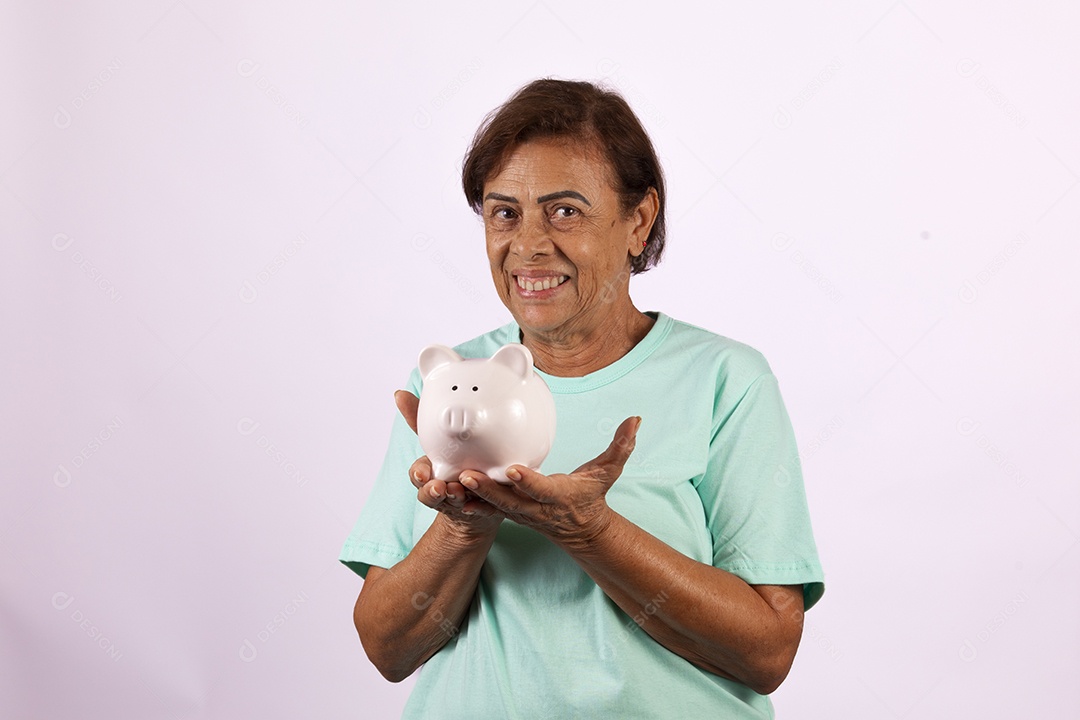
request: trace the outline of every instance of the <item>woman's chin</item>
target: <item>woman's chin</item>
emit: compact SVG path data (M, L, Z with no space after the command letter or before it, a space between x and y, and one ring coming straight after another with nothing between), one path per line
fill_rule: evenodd
M531 304L523 305L519 304L515 307L511 307L511 312L520 328L525 332L540 335L546 335L558 331L569 319L568 315L559 308L549 305Z

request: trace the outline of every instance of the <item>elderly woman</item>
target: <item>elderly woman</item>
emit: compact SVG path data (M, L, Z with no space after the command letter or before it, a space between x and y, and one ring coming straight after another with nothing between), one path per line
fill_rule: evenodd
M511 484L499 484L480 472L466 471L453 481L435 479L414 435L419 373L395 396L400 413L381 472L339 559L365 579L353 616L365 653L387 679L398 682L425 665L407 704L405 718L629 718L772 717L769 695L786 678L801 638L803 613L823 595L823 578L811 529L793 431L774 376L763 355L749 346L633 305L628 280L658 262L664 246L665 185L652 143L622 97L588 83L541 80L522 88L481 126L465 159L462 184L469 203L482 216L494 286L514 322L455 347L463 357L488 357L505 343L523 342L557 401L558 427L553 449L539 472L515 464L506 471Z

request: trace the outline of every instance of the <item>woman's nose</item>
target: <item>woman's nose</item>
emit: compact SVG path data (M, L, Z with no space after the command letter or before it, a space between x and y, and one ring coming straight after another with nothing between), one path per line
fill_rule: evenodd
M522 223L520 230L516 235L512 244L512 251L520 257L529 258L539 255L551 254L554 247L550 232L550 227L544 217L533 217Z

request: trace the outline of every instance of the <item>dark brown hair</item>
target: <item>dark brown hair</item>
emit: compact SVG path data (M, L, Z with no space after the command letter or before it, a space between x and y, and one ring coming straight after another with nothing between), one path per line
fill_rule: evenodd
M665 243L665 211L666 199L663 174L652 143L640 122L627 103L618 93L587 82L539 79L521 88L505 103L487 116L477 132L464 160L462 174L463 189L470 205L477 214L482 212L484 183L499 172L506 160L516 147L532 139L545 138L564 138L595 146L601 150L611 170L622 211L628 214L644 199L649 188L655 188L659 201L659 208L644 251L631 259L631 275L644 272L659 262Z

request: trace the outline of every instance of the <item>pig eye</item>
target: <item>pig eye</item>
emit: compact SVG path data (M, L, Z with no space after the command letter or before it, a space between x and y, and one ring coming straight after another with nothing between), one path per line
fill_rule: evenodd
M455 385L453 386L452 387L452 391L455 391L459 388L457 387L459 386Z
M472 389L474 392L478 391L478 387L477 386L473 386Z

